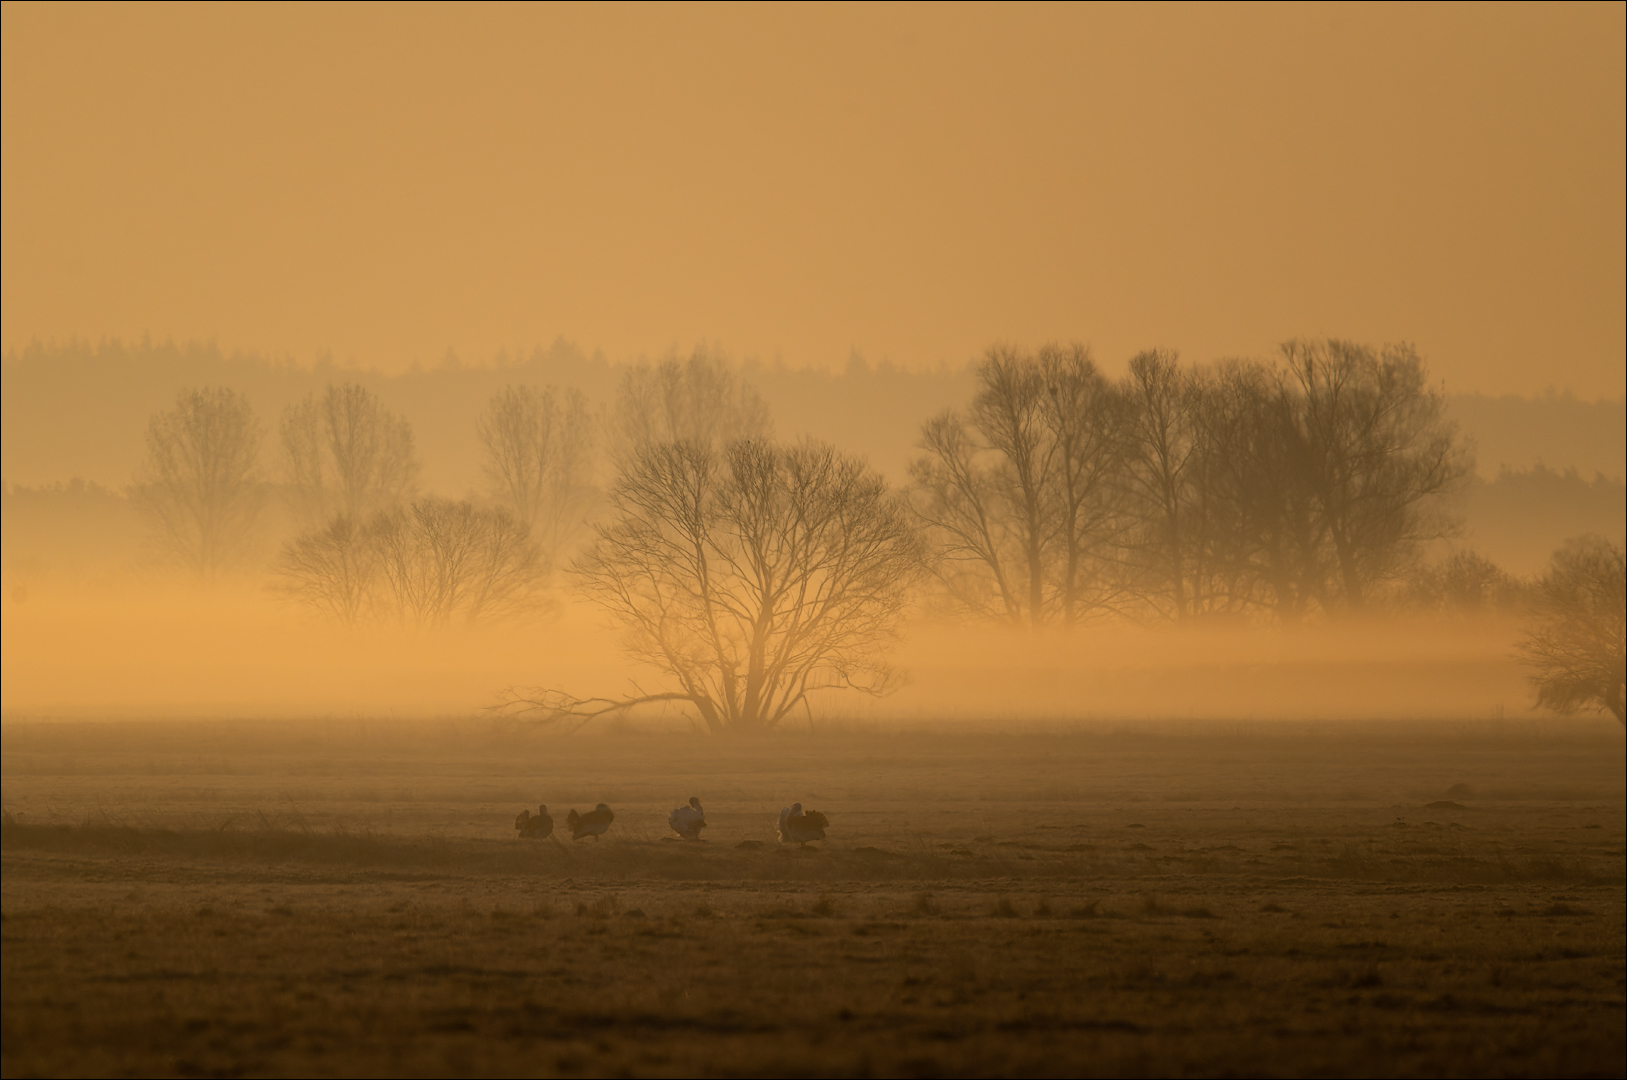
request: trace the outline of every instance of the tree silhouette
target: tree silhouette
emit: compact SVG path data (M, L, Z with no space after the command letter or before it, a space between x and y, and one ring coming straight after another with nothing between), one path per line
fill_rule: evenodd
M372 611L380 560L378 548L366 527L347 514L334 515L326 525L297 537L285 544L274 567L278 591L347 625L357 624Z
M1454 491L1467 476L1471 464L1457 443L1454 427L1445 419L1443 395L1428 386L1422 361L1410 346L1387 346L1380 351L1332 338L1324 341L1290 342L1283 347L1284 362L1297 386L1299 453L1305 464L1305 480L1317 504L1333 559L1337 595L1345 608L1363 609L1375 584L1395 578L1422 542L1447 534L1450 525L1435 512L1437 497Z
M243 554L260 510L265 489L257 470L258 450L264 435L252 408L243 396L228 388L206 387L180 391L173 409L153 415L147 433L147 460L137 472L131 494L136 507L150 520L165 550L206 581Z
M1472 550L1459 550L1439 562L1419 567L1409 578L1406 597L1409 606L1422 610L1458 616L1478 616L1496 612L1511 612L1527 607L1532 588L1508 573L1487 558Z
M292 508L306 527L322 527L339 513L359 521L410 498L416 487L420 470L410 424L384 408L375 394L356 383L337 386L330 384L320 396L313 394L286 410L279 426Z
M991 348L976 370L980 386L969 410L947 412L923 424L920 448L927 452L911 464L913 509L937 543L936 573L959 605L1024 626L1076 622L1108 603L1101 566L1103 549L1118 527L1113 481L1120 460L1118 400L1083 346L1048 346L1034 356L1008 348Z
M1121 476L1133 529L1127 536L1126 557L1141 596L1180 620L1209 607L1210 501L1206 467L1212 460L1203 413L1208 403L1205 384L1196 373L1181 369L1176 353L1150 349L1133 357L1125 384L1124 467Z
M1407 345L1374 349L1330 339L1286 344L1280 365L1235 360L1210 367L1181 368L1175 353L1151 349L1132 357L1126 376L1114 385L1098 374L1085 349L1047 347L1037 355L992 348L977 368L978 390L968 410L950 410L922 426L922 456L911 465L913 507L936 543L936 572L960 606L1027 626L1076 623L1098 612L1136 611L1176 620L1265 610L1290 623L1311 612L1357 612L1410 571L1424 542L1453 531L1442 501L1463 482L1470 464L1416 353Z
M670 689L618 698L580 698L554 689L510 693L505 708L541 712L548 721L581 721L655 702L686 702L712 732L771 729L818 690L848 689L879 696L895 685L895 674L884 659L920 565L920 549L906 507L862 461L812 441L788 447L753 438L718 448L692 441L646 444L636 451L611 491L609 519L596 527L597 540L572 567L579 584L623 627L627 652L671 680Z
M552 566L560 551L572 543L583 527L582 518L595 496L592 481L593 427L585 395L573 389L557 395L554 390L523 386L505 386L495 394L477 424L491 497L529 528L543 548L545 564Z
M530 538L529 529L505 509L428 497L389 511L379 511L363 525L343 513L285 545L274 568L280 592L347 625L372 617L393 618L412 626L446 626L459 619L471 623L522 613L535 607L544 570L537 544Z
M1597 536L1572 539L1553 554L1548 572L1538 583L1534 618L1518 648L1524 663L1535 669L1531 679L1537 690L1537 703L1565 715L1583 709L1608 710L1625 726L1624 681L1627 677L1627 566L1622 549Z
M378 554L384 600L400 620L415 625L448 625L458 616L471 623L521 613L536 605L536 590L544 571L538 548L527 526L502 507L477 507L469 503L430 497L413 502L410 506L376 515L368 531Z
M656 364L631 368L623 374L609 420L610 452L620 468L642 447L675 442L688 442L717 447L736 440L769 437L773 431L767 407L760 395L722 355L698 347L686 359L673 354Z

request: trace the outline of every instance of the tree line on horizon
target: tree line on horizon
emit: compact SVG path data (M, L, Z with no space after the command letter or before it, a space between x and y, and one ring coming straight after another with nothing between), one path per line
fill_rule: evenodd
M1138 353L1121 379L1104 377L1084 346L992 347L976 366L973 400L925 420L906 486L895 491L860 458L823 443L776 441L764 401L730 364L704 351L624 371L613 406L595 414L579 390L510 385L496 391L476 424L487 484L482 499L454 500L420 494L412 428L361 385L335 383L284 410L278 429L280 489L301 531L281 547L271 571L281 592L346 624L381 617L427 626L536 613L545 603L556 565L624 627L629 655L668 674L676 688L630 698L578 698L554 688L511 695L512 706L580 720L658 700L685 700L714 731L773 726L823 688L885 693L892 683L886 648L913 604L1027 628L1076 626L1100 619L1303 621L1405 603L1463 607L1542 605L1546 586L1526 586L1469 551L1431 565L1423 553L1456 528L1448 503L1473 466L1416 351L1326 339L1288 342L1277 360L1182 366L1171 352ZM188 389L152 421L132 496L174 555L205 581L221 575L252 533L268 490L257 459L265 435L246 398L227 388Z

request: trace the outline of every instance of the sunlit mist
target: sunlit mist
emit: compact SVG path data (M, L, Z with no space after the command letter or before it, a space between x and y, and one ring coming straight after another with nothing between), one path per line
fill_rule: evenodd
M1613 1075L1621 1070L1627 918L1627 112L1624 5L73 5L7 2L0 14L0 882L4 1076Z

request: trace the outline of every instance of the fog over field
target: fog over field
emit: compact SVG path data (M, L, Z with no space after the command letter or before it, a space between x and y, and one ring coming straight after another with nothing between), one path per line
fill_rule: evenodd
M4 358L6 711L32 715L195 715L458 714L492 705L509 685L546 685L613 694L650 673L620 656L615 628L568 572L614 481L614 425L630 406L624 382L661 361L612 363L561 341L528 357L393 376L271 361L197 345L32 346ZM1380 602L1359 613L1312 609L1286 623L1259 597L1171 620L1142 582L1097 605L1074 626L1014 630L1010 619L945 606L943 584L924 581L912 596L896 655L909 680L880 701L831 693L812 699L826 719L1056 721L1072 716L1498 715L1526 710L1531 696L1510 648L1518 634L1521 604L1510 595L1422 595L1432 570L1471 550L1513 581L1535 579L1564 540L1593 533L1621 545L1627 508L1621 476L1624 404L1553 397L1494 399L1445 393L1439 422L1465 463L1464 474L1426 503L1439 519L1386 570ZM511 386L582 394L579 479L584 494L546 526L568 534L522 611L434 624L377 611L353 626L278 592L277 556L301 532L287 447L277 427L300 400L345 384L362 387L409 426L420 471L412 494L484 505L503 501L478 431L495 395ZM778 439L818 438L872 465L894 489L910 487L909 463L924 459L921 428L935 413L969 405L979 392L977 363L912 373L855 359L840 373L769 367L702 349L682 359L705 358L754 399ZM260 486L252 525L208 581L188 569L132 496L147 454L147 428L183 387L230 387L252 408L262 433L248 475ZM1136 544L1121 527L1116 541L1098 546L1093 574L1118 575Z
M1482 1076L1616 1076L1627 1038L1627 22L1613 5L6 5L0 22L0 1076Z

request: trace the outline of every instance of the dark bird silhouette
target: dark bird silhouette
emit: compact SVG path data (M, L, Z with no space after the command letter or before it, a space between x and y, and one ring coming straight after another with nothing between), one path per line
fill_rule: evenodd
M669 826L683 838L687 840L700 840L700 831L706 827L704 812L698 798L692 796L688 801L688 805L674 809L669 815Z
M599 803L594 810L584 815L579 814L575 809L570 810L567 817L567 824L572 832L573 840L579 840L586 836L593 836L596 840L607 831L614 819L614 814L607 804Z
M825 839L825 831L829 823L825 815L816 811L805 812L800 802L781 810L778 833L780 843L796 843L800 845Z
M515 827L521 839L544 839L552 835L554 822L548 812L545 804L539 806L538 813L533 816L529 810L523 810L515 819Z

